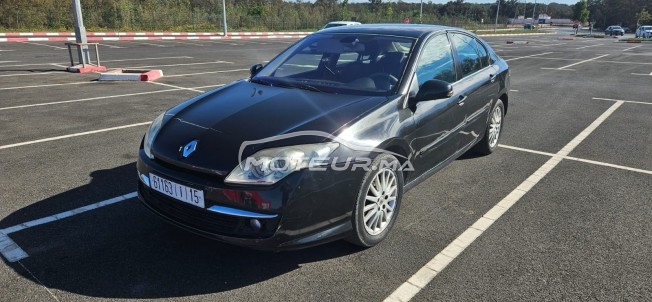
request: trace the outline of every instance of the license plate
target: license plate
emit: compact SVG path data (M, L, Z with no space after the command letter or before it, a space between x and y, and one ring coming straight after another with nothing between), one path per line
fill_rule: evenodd
M205 208L204 201L204 196L203 191L188 187L160 177L156 175L150 173L150 184L152 189L173 198L178 200L201 208Z

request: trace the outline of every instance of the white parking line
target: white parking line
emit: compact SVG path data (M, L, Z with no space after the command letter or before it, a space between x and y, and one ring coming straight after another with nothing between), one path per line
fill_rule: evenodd
M212 62L208 62L190 63L175 64L159 65L140 66L136 66L128 67L129 68L144 68L161 67L165 67L184 66L197 65L218 64L233 64L233 62L223 61L216 61Z
M18 43L29 44L42 46L49 47L57 49L66 50L67 48L56 46L49 45L45 44L30 42L20 42Z
M133 43L141 44L146 45L154 46L159 47L169 47L169 46L157 44L152 43L148 43L139 41L133 41ZM130 42L132 42L131 40Z
M621 102L639 104L652 105L652 102L647 102L633 101L616 99L604 98L600 98L594 97L591 99L596 100L603 100L608 101Z
M206 44L202 44L196 43L185 42L173 40L164 39L160 41L164 41L169 43L182 44L186 45L201 46L207 46Z
M59 64L67 64L65 63L30 63L28 64L7 65L0 65L0 68L9 67L18 67L37 66L43 66Z
M597 161L580 158L568 156L563 156L563 159L571 160L586 163L602 166L614 168L628 171L635 172L652 175L652 171L636 168ZM549 156L553 157L557 155L551 153L539 151L523 148L500 144L499 147L520 151L537 154Z
M0 61L0 64L8 63L12 63L19 62L21 61Z
M640 45L638 46L636 46L625 49L622 51L624 52L637 48L642 47Z
M577 71L574 69L565 69L553 68L541 67L541 69L546 70L554 70L569 71Z
M147 82L149 83L164 86L173 88L182 90L186 90L200 93L204 93L206 91L194 89L190 88L186 88L169 84L162 83L156 82Z
M137 196L137 192L132 192L127 194L112 198L92 204L81 207L71 210L38 219L23 223L10 227L0 230L3 234L9 234L27 229L33 227L41 225L66 218L85 212L96 209L119 202L133 198Z
M171 57L153 57L145 58L131 59L127 59L107 60L102 60L102 62L115 62L134 61L154 60L174 59L191 59L194 57L186 56L173 56Z
M566 69L566 68L574 66L588 62L593 61L607 56L610 54L604 54L606 55L601 55L597 57L590 59L585 60L578 62L565 66L558 68L560 70Z
M0 230L0 253L7 261L11 262L15 262L28 257L28 254L21 248L10 238L4 232Z
M598 44L596 45L589 45L581 47L576 48L577 50L582 49L584 49L590 47L595 47L600 46L605 44Z
M118 49L122 49L126 48L126 47L111 45L109 44L99 43L99 45L104 46L111 48Z
M45 217L34 220L0 230L0 253L10 262L15 262L30 256L12 240L7 236L9 234L37 226L74 216L78 214L93 210L109 205L136 197L138 193L132 192L127 194L92 204L81 207L68 211Z
M418 271L385 299L386 302L395 301L409 301L425 287L440 272L457 257L485 231L539 182L554 168L561 162L564 156L566 156L587 137L616 110L625 102L618 102L613 105L572 140L509 194L479 219Z
M93 134L123 129L128 128L141 126L150 124L152 122L144 122L138 123L133 124L101 129L90 131L71 134L41 139L24 142L12 144L4 145L0 146L0 150L6 149L28 145L58 140L75 137Z
M70 83L52 84L37 85L25 86L10 87L4 88L0 88L0 90L10 90L23 89L36 88L47 87L60 86L71 85L92 84L97 82L93 82L87 81L85 82L72 82Z
M513 58L505 60L506 61L511 61L525 58L529 58L534 57L541 56L554 53L555 52L547 52L545 53L537 54L525 56Z
M227 70L217 71L203 72L195 73L183 74L171 75L167 75L165 76L166 78L175 77L189 76L198 75L210 74L221 73L236 72L243 71L247 71L250 69L235 69L233 70Z
M30 73L12 74L6 74L0 75L0 77L7 77L24 76L32 76L43 75L47 75L55 73L61 74L61 72L59 71L52 71L48 72L42 72Z
M179 88L154 91L135 93L95 97L79 99L63 101L52 102L32 104L25 105L21 105L6 107L0 107L0 111L26 108L43 106L64 104L82 102L98 100L123 97L143 95L154 94L168 92L183 90L192 90L199 89L220 87L225 84L215 84L217 85L199 86L200 87L185 88L179 87Z
M204 40L202 41L207 42L215 44L226 44L236 46L242 45L240 44L239 44L231 42L219 40Z

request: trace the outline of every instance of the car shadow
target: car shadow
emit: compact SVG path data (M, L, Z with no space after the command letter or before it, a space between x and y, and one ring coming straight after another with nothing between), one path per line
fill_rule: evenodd
M362 250L345 242L339 241L308 249L275 253L236 247L198 236L170 225L146 210L136 199L132 198L63 219L8 234L30 257L11 263L3 258L5 264L27 279L51 288L86 296L109 298L170 298L217 293L253 285L292 272L304 264L342 257ZM0 229L63 212L135 191L137 177L134 163L110 169L94 171L89 183L32 204L12 213L0 221Z

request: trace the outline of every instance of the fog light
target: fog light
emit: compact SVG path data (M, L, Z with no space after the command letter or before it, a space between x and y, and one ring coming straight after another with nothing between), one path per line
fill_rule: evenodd
M260 231L260 230L262 227L261 222L257 219L251 219L250 221L250 225L254 231Z

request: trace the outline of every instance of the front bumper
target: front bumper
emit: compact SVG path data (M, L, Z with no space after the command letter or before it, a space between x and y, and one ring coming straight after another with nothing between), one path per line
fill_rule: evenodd
M351 229L351 215L364 171L334 171L330 169L318 172L304 171L295 172L273 186L235 186L224 184L221 177L182 169L147 157L141 148L137 165L139 176L138 197L146 207L175 225L207 237L232 244L266 250L281 250L303 248L346 237ZM204 191L205 208L201 208L175 200L150 188L146 181L151 173L174 182Z

